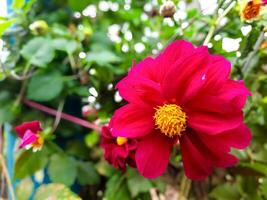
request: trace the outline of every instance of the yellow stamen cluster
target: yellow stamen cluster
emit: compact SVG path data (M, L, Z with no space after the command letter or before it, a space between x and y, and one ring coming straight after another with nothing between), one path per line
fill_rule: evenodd
M33 143L31 144L33 145L31 145L34 152L37 151L41 150L44 143L44 139L43 138L39 136L37 140Z
M124 144L128 141L128 139L124 137L117 137L116 140L118 145L120 145L120 146Z
M183 131L185 131L186 127L186 117L187 119L185 112L182 111L181 107L175 104L165 104L165 105L157 107L154 116L155 124L160 131L168 137L181 136Z

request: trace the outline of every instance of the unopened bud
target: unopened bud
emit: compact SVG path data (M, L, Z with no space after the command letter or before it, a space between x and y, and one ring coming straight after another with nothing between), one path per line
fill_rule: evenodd
M174 2L169 0L167 1L161 6L159 11L161 16L166 17L173 17L173 15L174 15L176 11L176 7L174 3L172 3Z
M90 116L96 116L97 112L97 111L94 107L87 105L86 105L82 107L82 116L86 118Z
M36 35L40 35L44 34L48 31L48 27L49 28L47 23L45 22L47 21L42 20L38 20L36 21L31 24L30 24L29 28L32 32L32 33Z

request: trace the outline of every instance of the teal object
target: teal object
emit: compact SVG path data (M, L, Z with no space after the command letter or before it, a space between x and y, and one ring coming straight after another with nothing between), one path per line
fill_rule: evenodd
M6 157L8 173L12 182L12 187L15 188L16 186L16 182L12 181L13 179L14 173L13 168L14 170L14 151L16 140L16 138L14 134L12 134L12 128L10 124L6 123L5 125L4 123L4 131L6 138ZM8 190L8 199L11 200L10 190L9 192Z

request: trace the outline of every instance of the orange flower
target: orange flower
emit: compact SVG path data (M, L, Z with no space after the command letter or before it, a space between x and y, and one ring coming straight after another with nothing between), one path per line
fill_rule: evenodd
M248 21L254 20L260 17L262 14L265 8L266 2L266 0L242 0L240 3L240 14L242 19Z

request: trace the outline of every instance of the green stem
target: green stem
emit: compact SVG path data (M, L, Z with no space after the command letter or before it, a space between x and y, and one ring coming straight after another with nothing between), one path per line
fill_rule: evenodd
M264 30L262 30L258 37L258 38L253 48L253 51L249 53L244 64L242 68L242 72L244 76L245 77L246 77L249 71L252 70L253 66L250 66L250 64L253 59L253 58L257 53L260 48L261 45L264 40Z
M24 94L25 93L28 81L27 77L25 80L23 80L21 88L18 96L14 104L15 108L19 105L23 98ZM30 70L31 64L32 63L28 62L25 67L23 73L23 77L26 77L29 70Z
M203 45L207 46L214 34L218 25L219 25L221 21L231 10L235 5L237 3L234 1L230 3L228 7L224 10L224 12L217 17L217 15L215 15L215 17L214 22L209 30L209 31L203 43Z
M189 194L191 186L191 180L188 179L184 173L182 179L181 183L180 190L178 198L178 200L186 200Z

